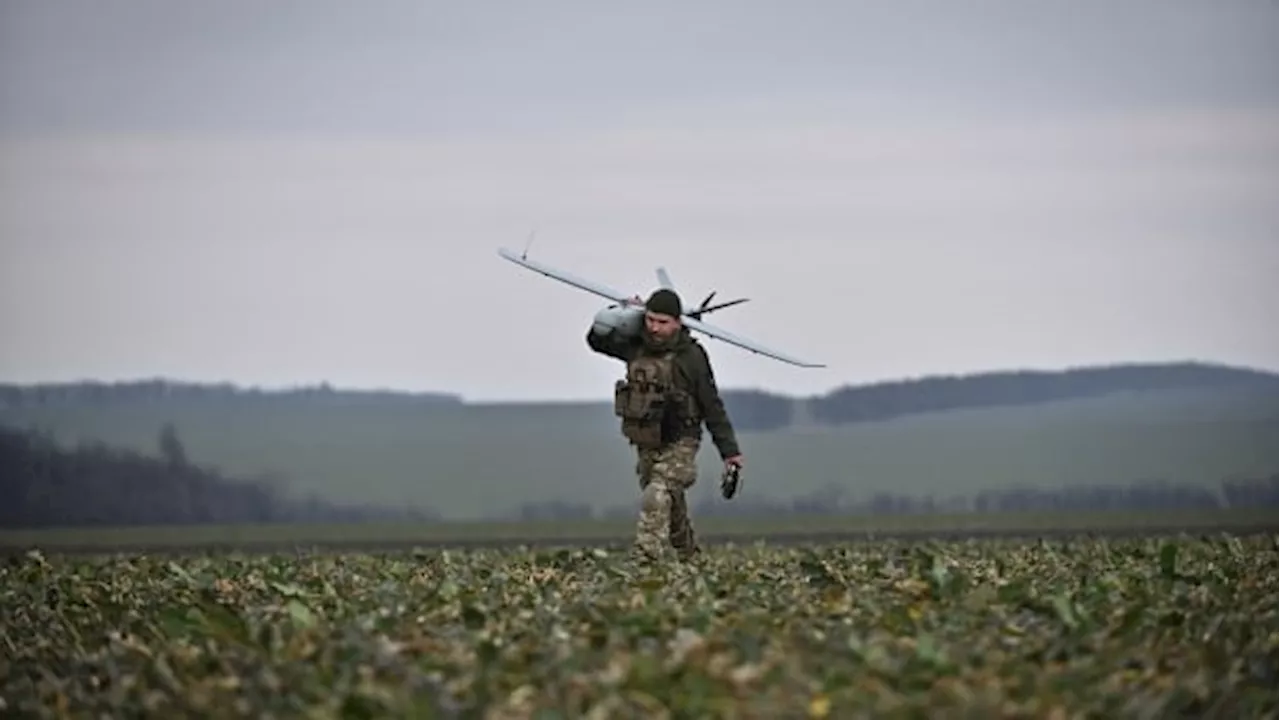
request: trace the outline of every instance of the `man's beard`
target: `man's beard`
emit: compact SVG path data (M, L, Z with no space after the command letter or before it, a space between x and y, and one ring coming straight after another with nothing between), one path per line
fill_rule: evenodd
M672 348L675 344L680 332L678 329L665 337L659 336L651 332L646 328L642 332L645 347L650 350L663 350Z

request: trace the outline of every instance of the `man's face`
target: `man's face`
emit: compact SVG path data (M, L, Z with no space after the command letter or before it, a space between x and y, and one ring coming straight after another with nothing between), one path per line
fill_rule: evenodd
M664 340L670 337L679 330L681 325L679 319L670 315L646 311L644 320L646 329L649 334L657 339Z

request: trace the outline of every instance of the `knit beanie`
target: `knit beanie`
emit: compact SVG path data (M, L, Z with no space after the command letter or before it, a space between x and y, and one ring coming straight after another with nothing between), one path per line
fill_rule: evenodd
M645 305L646 309L655 313L673 316L679 318L682 314L682 306L680 298L673 290L662 288L657 290L650 296Z

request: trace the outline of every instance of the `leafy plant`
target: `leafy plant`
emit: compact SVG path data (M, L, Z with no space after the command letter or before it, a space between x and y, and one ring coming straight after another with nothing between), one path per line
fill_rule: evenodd
M1277 549L1273 536L1113 540L863 543L709 548L700 564L634 568L623 555L599 549L426 551L386 554L214 555L176 559L135 555L76 557L15 556L0 569L0 712L26 716L407 717L925 717L1266 717L1277 712Z

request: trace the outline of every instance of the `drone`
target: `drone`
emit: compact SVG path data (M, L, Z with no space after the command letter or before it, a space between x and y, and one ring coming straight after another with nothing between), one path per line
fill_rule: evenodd
M615 330L629 337L639 337L643 327L644 307L635 303L633 297L602 284L582 278L527 258L527 250L519 254L505 248L499 248L498 253L501 257L525 268L609 300L613 303L597 312L593 321L594 332L605 333ZM782 362L805 368L825 368L823 364L809 363L766 348L756 343L703 322L702 317L716 311L747 302L748 298L736 299L714 305L709 304L716 294L714 290L696 308L682 312L682 323L690 329L757 354L763 355ZM656 272L660 286L674 291L674 286L668 273L663 267L657 267Z

